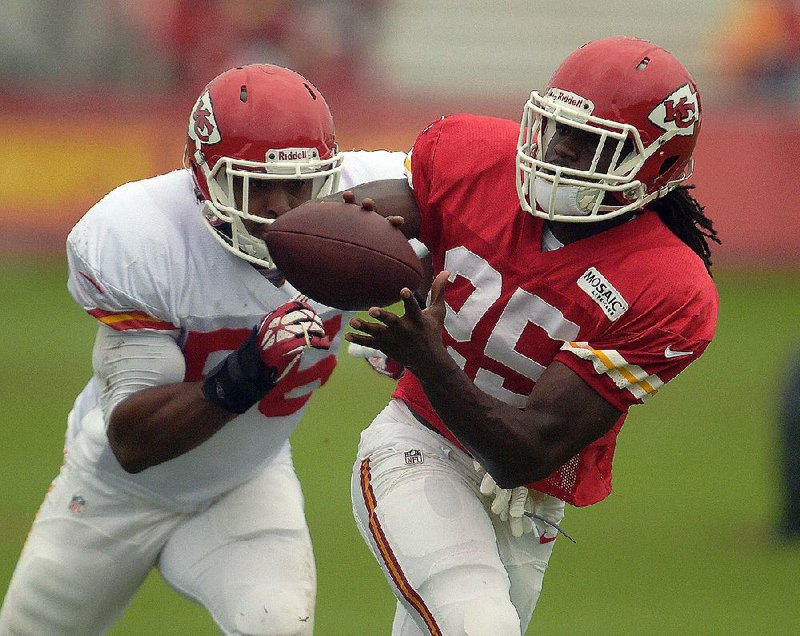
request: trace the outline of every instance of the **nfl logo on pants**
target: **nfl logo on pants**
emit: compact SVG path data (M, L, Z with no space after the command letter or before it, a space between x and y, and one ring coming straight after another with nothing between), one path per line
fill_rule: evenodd
M73 513L78 514L82 512L86 504L86 500L82 496L78 495L74 495L68 505L68 509Z
M415 464L420 464L424 462L424 457L422 451L418 449L412 449L404 453L405 459L405 463L410 465Z

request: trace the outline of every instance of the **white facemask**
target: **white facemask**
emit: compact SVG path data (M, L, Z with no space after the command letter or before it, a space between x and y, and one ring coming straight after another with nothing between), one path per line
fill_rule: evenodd
M600 189L568 185L561 185L557 186L551 209L551 198L553 191L553 184L549 181L537 177L534 184L535 188L535 199L537 204L545 213L569 216L588 216L592 211L598 199L603 193Z

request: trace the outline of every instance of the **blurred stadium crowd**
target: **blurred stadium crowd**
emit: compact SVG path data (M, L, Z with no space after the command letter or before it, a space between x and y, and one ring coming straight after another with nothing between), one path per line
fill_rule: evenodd
M490 114L517 120L530 89L543 87L559 60L581 43L611 34L634 35L655 41L685 61L702 90L705 117L704 132L698 148L695 179L724 239L717 263L800 266L800 223L788 228L780 220L784 210L800 208L800 197L793 186L793 166L800 162L800 125L796 115L800 102L800 0L676 0L672 3L576 0L566 15L559 0L509 0L503 4L474 0L144 0L4 0L0 32L0 116L16 166L0 174L0 195L8 204L0 219L14 225L0 240L0 250L61 245L67 229L93 201L119 183L177 167L185 139L185 113L208 80L225 69L242 63L267 62L290 67L312 80L326 96L335 117L340 147L407 150L421 127L445 112ZM44 159L60 168L45 192L27 177ZM46 239L35 221L48 218ZM762 209L755 228L749 210ZM743 170L748 179L731 180L729 176ZM766 194L751 184L770 183Z
M783 101L796 106L800 104L800 0L739 0L732 3L723 22L718 52L719 68L737 95L757 94L762 97Z
M47 83L51 91L97 86L122 92L157 93L197 87L225 68L253 61L265 61L291 67L314 80L324 92L364 88L368 82L387 81L377 60L392 54L383 41L394 39L406 47L406 63L416 67L427 51L438 55L445 74L465 51L474 50L473 67L484 64L486 46L481 37L495 38L493 48L501 59L509 47L495 31L507 31L511 41L519 35L507 28L529 9L513 1L501 10L485 2L425 4L414 0L91 0L4 0L0 34L0 75L6 84L23 88ZM673 21L647 20L648 14L659 18L657 3L645 2L636 10L623 10L623 3L613 3L582 21L577 5L574 31L586 30L584 23L618 25L620 32L634 32L681 51L702 85L712 84L723 95L733 99L748 94L800 103L800 0L712 0L697 9L675 5ZM535 28L530 34L533 47L529 57L548 58L541 46L537 49ZM463 24L453 23L459 12L464 23L473 22L474 37L464 38ZM540 23L564 17L542 5ZM423 33L414 23L422 21L433 29ZM694 40L691 47L685 46L682 37ZM454 52L449 64L446 50ZM516 59L516 65L531 63Z
M18 87L49 85L51 90L96 86L123 91L165 92L200 86L225 68L257 60L288 66L311 78L324 90L326 86L347 87L362 83L365 79L364 51L369 49L387 0L234 0L70 0L5 0L0 28L0 76Z

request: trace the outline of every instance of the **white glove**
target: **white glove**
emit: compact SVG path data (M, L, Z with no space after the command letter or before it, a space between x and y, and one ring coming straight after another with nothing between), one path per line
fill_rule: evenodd
M366 359L367 363L377 372L381 374L396 380L400 378L404 371L404 366L398 362L386 356L386 354L379 350L352 342L348 342L348 353L352 356Z
M483 476L479 492L488 497L493 497L491 512L499 517L501 521L509 523L512 536L519 537L530 532L538 539L552 540L560 532L574 543L574 539L558 525L563 517L565 504L559 499L523 486L510 489L500 488L491 476L477 461L473 460L473 465L476 471Z
M526 509L526 502L529 497L529 489L523 486L511 489L504 489L498 486L492 477L478 462L474 461L474 469L484 476L480 486L480 492L487 497L493 497L491 512L499 517L501 521L509 523L511 532L514 537L520 537L535 530L535 525L530 517L525 515Z
M526 503L526 516L532 519L535 528L536 536L540 537L540 542L545 542L554 539L559 532L575 544L574 538L559 525L563 518L565 505L562 500L535 490L529 490L530 495Z

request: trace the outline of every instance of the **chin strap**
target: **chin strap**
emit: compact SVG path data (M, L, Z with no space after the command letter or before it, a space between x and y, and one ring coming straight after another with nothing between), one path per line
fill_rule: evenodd
M541 515L534 513L525 511L525 516L533 519L538 520L554 529L559 533L566 537L570 541L574 544L577 544L576 540L559 525L555 523L550 521Z

